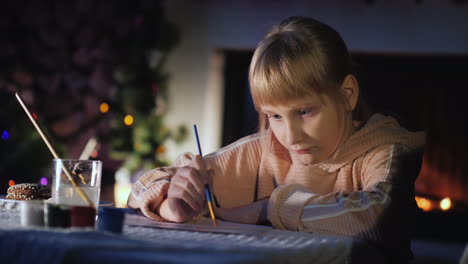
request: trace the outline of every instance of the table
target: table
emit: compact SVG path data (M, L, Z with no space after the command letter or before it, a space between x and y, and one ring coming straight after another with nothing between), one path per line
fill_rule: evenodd
M125 225L121 235L97 231L93 229L67 229L40 227L33 228L20 226L19 211L15 208L7 208L0 205L0 263L78 263L82 264L103 263L201 263L205 264L214 263L361 263L365 262L382 263L382 257L375 249L363 242L349 238L272 229L256 234L234 234L203 232Z

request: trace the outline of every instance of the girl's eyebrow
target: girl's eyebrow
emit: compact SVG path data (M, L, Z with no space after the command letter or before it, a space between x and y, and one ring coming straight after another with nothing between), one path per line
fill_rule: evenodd
M318 107L318 104L314 103L309 103L311 104L305 104L296 106L293 108L300 109L309 108L313 108Z
M319 108L320 106L320 105L315 103L311 103L309 104L304 104L295 106L290 109L295 110L302 110L306 109Z
M291 107L290 110L300 110L304 109L317 108L321 106L317 103L307 103L309 104L304 104L296 105ZM269 109L268 107L266 108L262 107L261 110L262 112L267 113L275 113L274 109Z
M262 112L266 114L274 114L275 112L270 110L262 109L261 110Z
M274 109L271 109L267 107L265 108L263 105L260 110L263 112L274 112Z

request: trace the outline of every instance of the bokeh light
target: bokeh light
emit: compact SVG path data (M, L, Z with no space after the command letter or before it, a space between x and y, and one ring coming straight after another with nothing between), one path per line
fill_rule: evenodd
M131 184L129 183L122 184L117 182L114 186L114 194L115 206L119 208L123 208L127 207L127 203L128 197L131 191Z
M106 103L104 102L100 104L100 109L101 113L107 113L109 110L109 105Z
M134 119L133 116L129 115L126 115L124 119L124 121L125 125L130 126L134 123Z
M417 206L424 211L429 211L433 209L433 205L432 201L426 198L416 196L415 199L417 203Z
M15 185L15 181L13 180L9 180L8 185L11 186Z
M447 198L442 199L439 204L440 208L445 211L445 210L449 210L452 206L452 204L451 199L447 197Z
M8 132L8 130L7 132L6 130L2 132L2 134L1 138L6 141L7 140L9 139L10 135Z
M162 154L166 152L166 147L161 145L159 147L158 145L157 152L157 153Z
M40 181L41 184L44 185L48 185L48 181L46 177L42 177Z

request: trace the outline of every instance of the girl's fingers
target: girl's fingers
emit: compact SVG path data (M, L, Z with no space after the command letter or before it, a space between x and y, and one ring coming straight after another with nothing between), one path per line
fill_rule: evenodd
M192 185L196 191L197 192L203 197L204 195L204 185L202 181L200 173L195 169L193 168L187 167L183 167L185 168L180 168L178 172L180 177L176 179L182 187L190 185Z
M171 184L170 188L169 186L168 197L170 199L178 199L183 201L189 205L193 211L199 211L201 208L201 203L200 199L198 199L194 196L197 196L196 192L191 192L184 188L175 184Z
M203 157L199 155L195 155L191 153L185 153L184 157L188 163L189 164L186 163L187 166L197 169L200 175L203 186L204 185L211 182L213 173L214 172L212 168L208 168L205 163Z
M200 176L196 169L188 167L178 168L178 170L171 180L168 196L172 196L172 198L176 198L181 199L185 201L195 210L200 209L203 203L204 199L204 187L200 180Z
M208 178L206 166L204 160L202 156L198 155L197 155L193 157L191 166L192 166L197 169L201 177L201 182L202 180L203 185L208 183Z

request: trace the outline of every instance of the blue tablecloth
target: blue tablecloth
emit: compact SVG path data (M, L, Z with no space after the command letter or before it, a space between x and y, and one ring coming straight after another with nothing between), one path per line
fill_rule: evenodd
M58 232L41 230L0 230L0 263L33 263L37 264L72 263L88 264L97 263L201 263L274 263L276 256L267 252L249 252L244 250L240 251L234 250L230 252L226 250L222 251L212 249L201 246L195 250L185 248L181 246L172 246L162 243L131 239L126 237L93 231Z
M232 234L203 232L125 225L122 236L92 229L26 228L20 226L18 215L9 210L0 210L0 263L32 263L36 264L73 263L87 264L98 263L197 263L205 264L216 263L383 263L382 257L375 248L361 241L357 241L350 238L271 229L254 235L250 234Z

